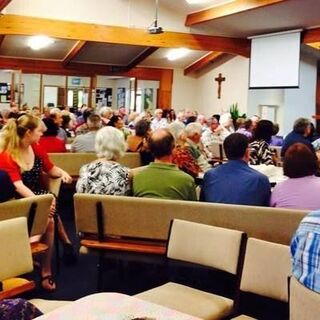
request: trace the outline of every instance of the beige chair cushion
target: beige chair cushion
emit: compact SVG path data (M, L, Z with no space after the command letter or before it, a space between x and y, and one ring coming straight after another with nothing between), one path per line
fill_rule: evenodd
M32 299L28 301L36 306L41 312L45 314L52 311L56 309L64 306L70 303L71 303L71 301L67 301L61 300L62 301L54 300L36 299Z
M171 258L191 262L219 269L236 275L241 239L244 232L234 230L211 226L188 221L175 219L173 222L169 241L167 257Z
M135 297L173 309L203 319L220 319L230 314L233 307L233 301L227 298L209 293L205 292L182 285L170 282L155 288L136 295Z
M31 250L27 228L27 220L25 217L21 217L8 220L0 221L0 259L1 263L0 274L0 281L14 277L20 275L31 272L33 270L33 266Z
M250 292L286 302L288 301L287 280L291 273L291 264L289 247L284 245L269 242L252 238L249 238L247 244L246 252L240 289L243 291Z
M292 276L290 282L290 320L308 320L319 319L320 301L320 294L309 289L299 282L296 278Z
M240 315L236 317L231 319L232 320L256 320L256 318L254 318L244 315Z
M29 280L22 278L8 278L10 279L3 280L2 283L3 287L3 291L11 290L12 289L26 284L29 283Z

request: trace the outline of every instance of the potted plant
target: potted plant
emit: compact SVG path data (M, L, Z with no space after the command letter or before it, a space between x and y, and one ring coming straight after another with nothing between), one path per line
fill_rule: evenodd
M238 103L236 103L238 102L234 103L230 106L230 110L229 110L231 117L233 121L234 126L236 126L236 122L238 118L244 118L244 119L246 118L246 114L244 113L240 115L239 109L238 107Z

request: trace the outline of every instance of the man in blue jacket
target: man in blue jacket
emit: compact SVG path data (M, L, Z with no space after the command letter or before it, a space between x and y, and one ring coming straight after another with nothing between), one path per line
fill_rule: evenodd
M248 141L247 137L240 133L233 133L224 140L224 147L228 162L206 172L204 176L200 198L201 201L210 202L245 205L268 206L271 192L269 180L266 176L248 166L250 151L248 145Z

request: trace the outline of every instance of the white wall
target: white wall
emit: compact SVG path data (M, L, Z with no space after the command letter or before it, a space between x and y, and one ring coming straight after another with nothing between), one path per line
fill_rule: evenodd
M183 75L183 70L179 69L174 70L172 105L176 111L185 108L189 108L205 115L209 116L215 113L222 113L229 110L230 105L237 102L241 113L246 113L249 118L254 114L261 115L261 105L273 105L277 106L276 119L280 127L280 134L285 135L292 130L292 126L295 120L300 117L306 117L310 119L315 114L316 96L317 64L316 58L302 54L300 66L300 87L297 89L272 89L248 90L249 59L240 57L236 57L213 69L196 78ZM220 72L227 80L222 82L221 99L217 99L217 91L218 85L215 79Z
M182 69L174 69L172 96L172 106L177 111L184 108L189 108L205 115L209 116L215 113L221 113L229 110L229 109L232 104L237 102L241 113L242 111L244 114L247 110L248 72L249 64L249 60L242 57L235 57L220 66L205 73L195 78L188 76L184 76ZM221 99L217 99L218 84L215 80L220 72L226 79L226 81L222 82Z
M283 112L285 116L282 123L284 133L288 133L292 130L292 126L295 120L300 117L304 117L312 119L312 115L316 115L316 92L317 70L317 63L316 59L309 57L303 57L300 66L300 89L285 89L285 102Z
M196 93L197 91L196 102L197 110L205 115L209 116L215 113L219 113L228 112L232 104L237 103L241 113L245 113L247 109L248 73L249 67L249 59L238 56L228 61L214 69L206 73L197 79ZM221 99L218 99L218 82L214 80L220 74L227 79L221 84Z
M193 110L197 109L196 102L197 90L196 92L197 79L191 78L193 77L184 76L182 69L174 69L173 79L172 92L172 107L177 111L181 110L185 108L191 109Z
M24 86L24 92L21 97L22 99L22 104L26 102L31 109L34 106L39 106L40 90L40 75L38 74L22 74L21 77L21 82Z

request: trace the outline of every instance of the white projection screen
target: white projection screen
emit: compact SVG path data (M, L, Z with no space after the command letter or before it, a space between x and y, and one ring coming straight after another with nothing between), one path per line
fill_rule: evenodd
M249 79L249 89L276 88L299 88L299 74L300 52L300 30L292 32L272 34L255 37L252 38L251 49L250 68Z

